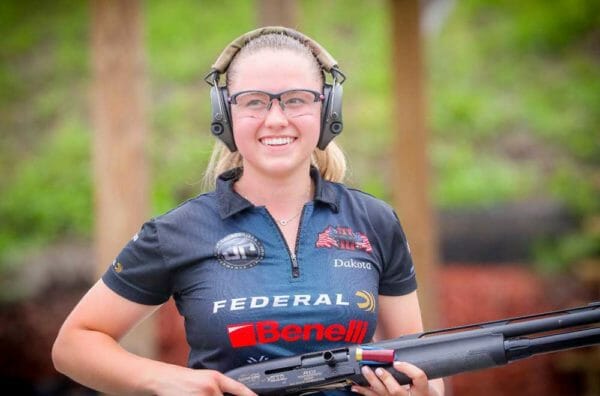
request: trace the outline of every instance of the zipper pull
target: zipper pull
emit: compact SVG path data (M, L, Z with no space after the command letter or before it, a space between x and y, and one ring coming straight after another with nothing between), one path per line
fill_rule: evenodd
M294 253L291 253L290 255L292 266L292 276L295 278L299 277L300 275L299 267L296 256Z

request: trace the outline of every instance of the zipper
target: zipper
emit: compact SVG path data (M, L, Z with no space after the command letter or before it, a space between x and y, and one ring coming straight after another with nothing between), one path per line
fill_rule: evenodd
M294 253L290 253L291 262L292 268L292 277L294 278L298 278L300 274L299 267L296 256Z
M296 254L297 254L298 244L300 237L301 228L302 222L304 215L306 206L304 206L301 213L299 221L294 252L292 252L282 232L277 223L273 217L268 210L266 211L268 215L275 225L278 232L285 246L287 251L290 258L292 275L293 278L298 278L300 275L300 270Z

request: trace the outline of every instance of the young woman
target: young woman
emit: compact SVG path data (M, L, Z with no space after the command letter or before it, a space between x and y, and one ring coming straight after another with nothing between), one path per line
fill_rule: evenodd
M63 324L52 350L55 368L84 385L110 394L203 395L253 395L251 390L221 373L245 364L352 343L365 343L423 331L414 271L404 232L392 208L384 202L342 184L346 162L336 143L323 141L325 114L338 92L325 85L323 70L323 48L303 35L290 29L266 28L244 36L226 49L227 88L220 88L214 79L213 114L220 124L214 131L228 146L218 143L206 176L215 188L144 224L102 277L83 298ZM172 296L185 321L187 339L191 349L188 368L139 357L123 349L117 340ZM420 369L407 363L396 362L393 367L412 378L412 387L400 386L388 372L363 367L369 387L353 386L352 391L366 395L443 395L443 381L429 381Z

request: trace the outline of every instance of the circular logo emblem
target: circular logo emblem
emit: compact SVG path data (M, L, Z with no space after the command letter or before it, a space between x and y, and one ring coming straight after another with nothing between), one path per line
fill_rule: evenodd
M234 233L225 237L218 242L215 248L215 255L221 265L231 269L246 269L254 267L264 256L264 248L260 241L252 235L247 233Z

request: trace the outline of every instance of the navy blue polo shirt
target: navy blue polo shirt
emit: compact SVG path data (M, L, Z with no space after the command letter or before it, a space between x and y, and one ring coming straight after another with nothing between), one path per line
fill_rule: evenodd
M275 221L265 207L255 206L233 190L233 183L242 175L239 168L218 177L216 190L189 200L165 214L148 221L120 253L102 278L105 284L121 296L138 303L152 305L165 303L172 295L180 313L184 317L187 340L191 348L189 367L214 369L224 372L239 366L276 358L355 343L365 343L371 341L377 322L378 295L404 295L417 289L414 268L405 236L395 212L388 204L367 194L340 184L323 180L315 168L310 171L316 187L314 200L303 207L295 251L291 252Z

